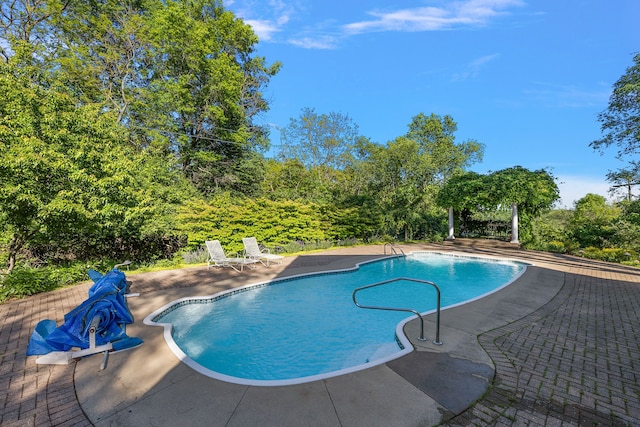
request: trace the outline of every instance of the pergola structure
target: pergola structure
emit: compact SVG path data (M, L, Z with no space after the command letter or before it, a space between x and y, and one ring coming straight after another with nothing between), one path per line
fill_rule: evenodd
M511 243L519 244L518 227L518 208L516 203L512 203L511 206L512 213L511 218L512 232ZM447 240L455 240L454 229L454 214L453 207L449 207L448 216L449 232Z

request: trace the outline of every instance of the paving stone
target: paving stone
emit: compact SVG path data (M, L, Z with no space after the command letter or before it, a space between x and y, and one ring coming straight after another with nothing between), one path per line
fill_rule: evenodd
M478 340L493 360L496 371L492 386L484 397L469 409L444 424L452 426L558 426L601 425L626 426L634 425L640 417L640 277L637 269L558 255L515 250L487 245L480 248L456 246L455 250L508 256L543 263L564 272L565 284L555 298L525 317L479 336ZM88 283L0 305L0 426L90 426L75 396L73 380L74 365L62 366L36 365L33 359L25 357L26 345L37 322L48 317L60 322L64 315L84 300L90 284ZM138 276L134 284L136 292L148 292L196 285L197 281L160 279L172 272L156 272ZM314 265L324 262L319 258L305 260ZM221 271L211 271L211 275L222 275Z

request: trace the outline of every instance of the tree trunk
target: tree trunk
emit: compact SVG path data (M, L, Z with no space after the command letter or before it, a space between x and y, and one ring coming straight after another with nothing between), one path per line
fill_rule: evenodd
M24 244L25 239L20 236L19 233L14 233L14 234L10 243L7 263L7 267L6 274L8 274L12 271L15 266L16 258L18 253L22 248Z

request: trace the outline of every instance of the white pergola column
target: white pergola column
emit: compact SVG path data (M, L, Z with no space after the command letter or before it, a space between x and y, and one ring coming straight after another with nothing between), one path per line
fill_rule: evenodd
M447 238L447 240L453 240L455 239L454 232L454 222L453 207L450 207L449 210L448 214L449 234Z
M518 210L517 205L518 204L514 203L511 205L512 211L512 234L511 243L519 243L518 230Z

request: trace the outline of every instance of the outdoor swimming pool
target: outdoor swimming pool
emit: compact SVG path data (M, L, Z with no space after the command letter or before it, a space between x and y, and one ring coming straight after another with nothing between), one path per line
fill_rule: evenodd
M412 351L412 346L402 332L402 325L415 317L403 312L368 310L356 307L352 299L353 289L392 278L404 277L433 281L441 288L441 307L449 307L478 298L509 284L524 272L527 264L511 261L454 256L425 252L416 252L404 257L396 257L362 264L356 269L294 277L240 288L212 296L187 298L175 301L157 310L145 319L145 324L165 326L165 338L173 352L185 363L203 374L229 382L254 385L281 385L301 383L355 371L386 362ZM404 280L358 292L358 301L364 305L410 308L422 313L433 311L436 306L436 292L432 286ZM435 332L427 327L426 336L431 342ZM446 335L440 338L446 344Z

